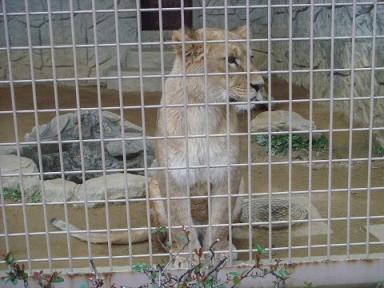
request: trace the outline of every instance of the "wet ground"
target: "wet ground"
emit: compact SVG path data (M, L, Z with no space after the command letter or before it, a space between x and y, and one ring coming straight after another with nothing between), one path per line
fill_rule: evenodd
M289 257L287 246L292 248L290 257L299 257L356 254L384 252L383 244L373 244L380 240L366 232L367 215L371 216L370 224L384 224L384 190L375 188L384 186L384 159L378 159L371 162L370 180L367 160L358 160L368 156L368 132L354 131L352 139L352 164L348 164L349 146L349 132L333 132L332 159L339 159L329 167L328 163L314 163L310 165L303 163L284 163L289 160L287 155L272 159L271 172L271 187L268 181L269 165L261 163L268 159L267 154L261 155L260 148L253 142L251 154L252 160L261 165L252 166L249 174L247 167L241 169L246 180L251 175L251 191L265 198L269 191L282 193L290 191L301 199L308 199L310 190L311 205L306 201L312 212L311 230L308 234L308 224L298 224L289 229L273 230L271 234L266 229L251 229L252 243L249 242L249 227L234 228L234 243L238 249L247 249L258 243L268 247L269 239L274 249L273 257ZM142 254L163 252L155 240L151 246L146 242L133 245L130 250L129 245L92 245L73 239L67 239L66 234L57 234L48 221L52 218L64 218L65 205L47 205L45 210L41 204L34 204L27 207L13 206L2 207L6 219L0 214L0 253L7 250L12 251L18 259L34 259L29 265L35 269L48 267L47 258L55 259L51 262L52 267L60 268L79 267L88 267L87 261L89 253L95 258L102 257L96 261L98 266L119 265L127 265L136 262L148 261L148 257ZM145 227L147 223L145 199L129 204L129 209L124 205L109 205L108 209L104 207L88 209L90 229L106 229L106 211L108 210L111 228L126 228L128 218L132 227ZM35 126L35 113L26 111L34 108L31 86L24 86L15 88L18 132L20 139ZM123 94L124 118L141 126L145 122L147 134L152 136L155 130L156 108L130 109L131 105L140 105L140 94ZM48 122L55 116L54 112L43 111L55 107L53 87L42 85L36 89L39 124ZM329 129L329 103L316 103L312 103L313 119L319 129ZM120 114L119 92L103 89L99 105L104 109ZM15 138L12 114L0 114L0 142L12 142ZM76 107L75 89L71 87L59 86L59 109L71 109ZM98 107L97 91L95 87L80 88L80 108ZM85 228L85 209L81 207L68 207L69 222ZM275 99L285 100L288 93L288 85L281 81L274 81L272 93ZM8 89L0 88L0 111L12 110L10 93ZM292 103L292 110L309 119L310 102ZM348 128L349 124L340 113L334 113L334 128ZM159 104L159 95L155 93L144 93L145 105ZM293 87L294 99L306 99L309 92L299 87ZM247 163L247 137L242 137L243 162ZM242 116L242 130L247 131L247 118ZM328 159L328 153L321 153L313 159ZM240 252L240 258L244 260L248 259L248 252ZM14 235L4 238L5 228L2 223L6 223L6 231ZM289 109L288 104L279 104L278 109ZM109 263L108 256L119 256ZM45 234L46 228L54 233ZM327 251L327 244L331 244L331 248ZM141 121L144 113L146 121ZM29 237L22 235L27 231ZM367 246L366 241L374 243ZM373 187L367 192L368 185ZM329 138L329 132L323 135ZM335 219L328 221L329 216ZM154 261L162 261L155 257ZM313 246L308 250L308 244ZM335 190L330 193L329 188Z

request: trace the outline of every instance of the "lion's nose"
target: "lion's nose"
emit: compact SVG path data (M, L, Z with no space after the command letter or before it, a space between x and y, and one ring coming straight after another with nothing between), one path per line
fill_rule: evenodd
M253 83L250 84L252 88L256 90L256 92L262 91L262 90L264 86L263 84L251 84Z

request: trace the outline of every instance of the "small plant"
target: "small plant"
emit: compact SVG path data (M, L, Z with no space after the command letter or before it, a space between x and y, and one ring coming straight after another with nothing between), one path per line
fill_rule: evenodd
M18 264L13 254L10 252L5 255L3 255L3 259L8 266L9 270L6 275L3 279L6 283L11 283L17 286L18 280L23 281L24 287L29 287L28 280L29 276L27 272L25 272L25 264ZM40 287L45 288L49 288L53 287L53 283L61 283L65 280L61 277L59 272L54 272L51 274L44 274L43 271L33 273L33 279L38 283Z
M19 185L16 186L11 188L7 187L3 188L3 194L4 200L7 200L16 203L20 203L22 199L22 194L21 189ZM42 202L42 197L41 193L36 193L27 199L27 202L34 203L38 203Z
M213 249L219 240L214 241L209 248L210 255L204 255L202 248L194 251L197 261L188 268L180 275L175 275L170 272L168 267L175 262L177 257L190 243L188 230L183 229L186 241L183 247L176 253L172 255L170 245L164 245L170 253L171 259L163 265L158 264L153 266L145 263L140 263L132 265L132 271L140 273L144 273L148 279L148 283L139 287L151 287L156 288L175 287L192 287L201 288L205 287L210 288L239 287L242 281L247 278L250 279L263 278L269 274L274 276L273 287L278 288L290 276L284 265L282 265L280 260L275 260L275 263L271 265L261 265L261 261L262 255L266 254L265 248L259 244L256 245L255 264L243 272L228 272L224 280L219 278L218 274L226 265L228 257L217 258ZM153 234L162 235L167 233L167 229L163 226L153 231Z
M384 157L384 146L376 146L374 149L374 154L379 157Z
M9 200L18 203L20 202L22 197L21 192L21 188L20 190L19 184L17 187L13 187L11 188L7 187L3 188L3 194L4 200Z
M287 154L289 147L289 134L280 134L276 135L271 135L271 151L272 155L281 154ZM297 151L303 150L308 151L310 146L310 142L308 137L297 134L292 134L292 150ZM322 151L328 149L328 139L323 135L319 137L312 138L312 147L314 151ZM254 139L258 144L262 146L267 150L269 149L269 139L268 135L255 135Z

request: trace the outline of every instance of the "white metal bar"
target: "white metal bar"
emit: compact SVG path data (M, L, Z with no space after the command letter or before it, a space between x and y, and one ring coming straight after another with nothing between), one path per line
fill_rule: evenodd
M289 41L289 38L283 37L275 37L270 39L266 38L256 38L250 39L250 43L259 43L271 41L274 42L280 42ZM347 40L351 39L351 36L335 36L332 38L329 36L314 36L313 40L329 40L333 39L338 40ZM137 47L139 43L135 42L121 42L120 45L127 47ZM52 46L57 49L72 48L71 44L56 44ZM141 42L142 46L149 46L158 45L161 43L158 41L150 41L148 42ZM76 48L93 48L96 46L93 44L75 44ZM29 46L10 46L10 51L17 50L27 50ZM32 45L32 48L37 49L49 49L52 47L50 45ZM116 43L99 43L96 47L115 47ZM311 39L308 37L292 37L292 41L308 41ZM372 36L364 35L356 35L356 39L372 39ZM204 42L200 40L186 40L185 43L187 44L198 43L202 44ZM228 39L228 43L236 43L246 42L246 40L238 39L239 40ZM207 44L214 43L224 43L224 40L207 40ZM163 45L173 45L178 43L174 41L163 41ZM384 38L384 34L379 34L374 38L380 39ZM0 47L0 50L6 51L6 47Z
M354 116L353 118L354 112L354 77L355 55L355 45L356 25L356 5L355 0L352 7L352 28L351 59L351 63L350 86L350 90L349 113L349 130L350 128L348 140L349 145L348 150L348 159L349 157L348 166L348 182L347 187L348 185L347 208L347 249L346 254L348 260L350 256L351 228L350 218L351 216L351 198L352 194L350 189L352 185L352 161L353 153L352 155L353 147L353 133L352 129L354 125Z
M76 43L75 30L74 14L73 9L73 4L74 0L69 0L69 7L71 11L70 15L71 31L71 40L73 45L72 50L73 63L74 75L75 86L76 106L76 111L78 124L79 142L81 165L81 172L83 185L85 193L84 194L84 213L86 229L90 231L89 221L88 204L88 200L86 180L85 174L84 153L83 140L81 118L80 102L79 81L78 74L77 57L77 53L75 43ZM89 242L90 237L89 232L87 234L87 242L88 260L92 260L92 250L90 240Z
M40 142L39 125L39 119L37 109L37 102L36 87L34 69L34 63L32 47L31 27L29 11L29 5L27 0L24 1L25 10L27 33L27 39L29 48L28 51L30 66L30 73L32 84L32 99L34 111L34 119L36 135L37 145L38 159L38 163L40 174L39 176L40 180L40 185L42 198L43 214L43 220L46 233L46 244L47 250L49 271L52 271L51 251L48 224L48 220L46 204L46 199L44 183L43 169L42 158L42 154Z
M99 120L100 140L101 154L102 174L104 178L104 185L105 209L106 223L108 239L108 244L109 266L112 272L112 251L111 242L109 210L108 195L108 190L106 176L105 152L104 147L104 139L103 116L102 111L100 79L99 57L97 44L98 42L97 30L96 11L95 0L92 0L91 3L92 7L92 11L93 35L95 47L94 46L95 58L95 67L96 77L97 101Z
M180 11L181 25L181 30L182 36L181 45L182 49L181 53L182 59L182 80L184 103L184 122L185 130L184 128L185 134L185 140L186 146L185 144L186 153L185 151L186 159L186 173L187 175L186 180L186 184L188 199L188 207L189 223L186 223L190 230L193 224L192 219L191 205L190 176L189 151L189 140L188 117L188 97L186 89L186 78L187 74L186 57L186 47L185 49L186 39L185 40L186 33L184 19L184 0L180 0L180 5L181 13ZM188 249L189 256L192 260L192 248L189 244Z
M293 73L291 74L299 73L301 74L310 72L310 69L301 69L297 70L291 69L293 70L274 70L270 72L273 74L286 74ZM142 75L142 78L147 79L160 78L164 75L158 74ZM42 83L51 82L55 79L49 78L42 78L40 79L35 79L35 83ZM19 80L13 80L13 83L18 84L22 84L31 83L31 79L21 79ZM183 76L193 77L203 77L205 73L187 73ZM58 78L55 80L62 82L70 82L75 81L75 78L68 77L66 78ZM99 80L116 80L119 78L116 76L101 76ZM77 80L82 81L97 80L97 77L78 77ZM170 78L182 78L183 74L168 74L163 77ZM214 72L210 73L207 73L207 76L225 76L225 73L219 72ZM333 70L336 72L349 72L352 70L348 68L338 68ZM369 67L363 67L359 68L354 68L355 71L369 71L373 70ZM140 77L136 75L130 76L121 76L122 79L139 79ZM251 75L259 74L260 75L266 75L268 71L260 71L254 72L250 71ZM246 72L229 72L229 75L246 75ZM330 72L330 69L318 69L313 72ZM374 70L379 71L383 71L384 67L375 67ZM9 84L9 80L1 80L0 84ZM319 101L325 101L320 99L313 99ZM295 101L304 101L298 99ZM283 99L278 101L284 101Z
M26 250L28 267L28 271L31 272L32 267L29 234L27 214L26 205L26 199L24 189L23 176L21 162L21 156L18 123L17 115L16 100L13 77L13 70L11 57L10 44L10 38L9 36L7 11L5 1L2 1L3 14L4 22L4 34L5 42L7 49L7 59L9 83L11 95L12 117L14 128L16 146L16 150L18 159L18 164L19 174L18 174L21 192L22 212L24 231Z
M133 264L132 238L131 236L132 232L131 228L132 224L131 224L129 194L128 195L127 171L126 169L127 165L125 141L124 116L124 101L122 89L121 68L120 43L119 25L118 8L118 0L114 0L115 18L115 27L116 39L115 37L116 45L116 59L118 75L118 90L119 100L120 110L119 108L120 115L121 137L121 141L123 157L123 171L125 178L124 188L125 192L125 197L124 201L126 209L127 227L128 227L127 232L129 260L129 265ZM111 199L109 202L111 203Z
M291 247L292 245L292 227L291 223L292 219L291 215L292 207L292 194L291 196L292 188L292 108L293 110L292 103L293 96L292 93L292 78L293 56L292 52L293 48L292 36L293 34L292 29L293 31L292 24L293 20L292 5L292 0L289 0L288 23L289 42L288 57L288 67L289 71L288 78L289 105L288 112L289 110L288 123L289 144L288 151L288 195L288 217L289 221L288 230L288 262L291 263L292 255Z
M247 140L247 161L248 191L248 203L251 203L252 197L251 199L252 189L252 168L250 164L252 161L251 146L252 148L251 141L251 115L250 102L248 98L247 109L247 133L248 131ZM247 55L246 53L247 61L247 94L250 95L250 85L251 81L250 76L250 41L249 43L250 37L250 27L251 29L250 23L249 0L246 0L246 21L247 31L246 40ZM252 257L253 259L252 250L252 224L251 226L252 205L248 205L248 233L249 237L248 242L249 256L248 254L249 262L252 263Z
M268 1L268 9L267 14L268 12L267 18L268 17L267 21L268 25L268 64L268 210L269 208L268 215L268 260L271 264L272 260L272 164L271 166L272 160L272 126L271 128L272 117L271 113L272 109L272 77L271 73L272 67L272 44L271 40L272 36L272 30L271 1Z
M315 1L311 0L310 15L310 32L310 42L309 65L310 70L309 77L309 121L310 125L309 132L309 144L308 159L309 163L308 168L308 225L308 256L310 260L312 255L311 247L312 241L311 237L312 229L311 221L312 217L312 170L313 136L313 125L312 127L313 119L313 66L313 62L314 54L313 56L314 45L313 41L314 31L314 7L313 5Z
M330 51L331 55L330 60L330 104L329 133L328 162L328 182L327 205L327 214L328 218L327 229L327 258L330 259L331 257L331 235L332 231L331 227L332 221L332 165L333 156L332 158L333 146L333 127L334 113L333 109L334 103L334 61L335 45L334 41L335 31L335 4L332 0L331 19L331 47Z
M370 231L371 197L372 183L371 179L372 175L371 171L372 169L372 161L373 139L373 122L375 111L374 101L375 99L375 70L374 70L376 58L376 39L375 37L377 29L377 2L373 3L373 7L372 14L373 12L372 29L372 35L371 62L371 69L372 67L371 76L371 81L370 85L371 94L369 114L369 132L368 155L368 161L367 184L367 211L366 234L366 251L367 257L369 257L370 251Z
M139 57L138 61L139 65L140 94L141 108L141 120L143 135L143 142L144 172L145 180L146 202L147 220L148 232L149 256L150 264L153 264L152 240L152 236L150 226L151 221L150 220L150 212L149 214L150 208L149 200L150 196L149 194L148 179L147 160L146 137L147 137L146 132L145 110L144 107L145 104L144 97L143 70L142 49L141 41L142 43L141 36L141 16L139 7L141 7L140 1L136 0L136 10L138 38L138 43L139 43L138 47Z
M51 9L51 0L47 0L48 17L48 21L49 35L51 50L50 49L51 55L52 73L53 83L54 101L56 121L56 127L58 140L57 141L58 146L59 150L60 170L61 177L64 194L63 204L64 206L64 219L67 225L69 224L68 214L67 195L67 191L65 188L65 181L64 166L63 153L62 140L60 128L60 121L58 87L56 69L55 50L53 47L53 27ZM69 231L67 228L66 235L67 244L68 262L68 267L69 271L73 271L72 251L71 246L71 241Z
M210 147L209 142L210 132L208 128L209 127L208 118L209 113L208 112L209 103L208 94L208 69L207 65L208 53L207 43L206 26L206 11L207 10L203 9L203 41L204 63L204 85L205 101L206 125L205 129L206 147L207 174L206 172L207 178L207 191L208 213L208 231L207 235L210 243L214 243L212 241L212 236L211 232L212 228L211 215L212 211L211 192L211 188L210 181L211 183L210 174ZM206 7L206 0L202 0L202 7ZM225 43L225 55L228 55L227 49L227 45ZM223 17L227 17L225 13ZM226 72L228 70L226 66ZM228 89L228 86L225 87Z
M165 181L167 212L168 241L172 241L172 235L170 227L171 227L171 217L170 208L171 206L169 190L169 164L168 157L169 153L168 140L168 119L167 104L165 100L160 107L164 113L164 117L163 122L165 135L161 135L164 139L165 151L165 155L167 155L165 162L166 162L165 173ZM159 12L159 25L160 29L159 33L160 41L160 51L161 59L160 65L162 78L161 76L161 82L162 94L165 89L165 85L164 50L164 45L163 22L163 13L162 0L158 0ZM170 252L169 259L172 257ZM163 93L161 96L164 97Z
M229 95L229 70L228 55L229 57L228 48L228 30L229 32L228 23L228 1L226 0L224 2L224 22L225 28L224 26L225 34L224 32L225 48L225 73L226 71L225 80L225 88L227 92L227 95ZM227 174L228 196L228 223L232 223L232 199L231 195L232 189L231 182L230 157L228 157L227 168ZM227 155L231 155L230 148L230 115L229 96L226 99L227 104L226 107L226 132L227 134L226 139L227 143L226 145ZM229 242L229 264L231 264L233 259L232 258L232 227L233 226L229 225L228 234ZM235 187L236 190L240 187ZM204 92L207 94L207 91ZM203 28L205 29L205 25Z
M266 8L269 6L266 4L256 4L248 6L242 5L228 5L228 9L244 9L248 7L251 8ZM92 13L92 9L78 9L73 12L79 14L87 14ZM206 6L206 10L211 10L224 9L224 5L214 5L210 6ZM352 2L337 2L337 8L342 7L353 6ZM310 3L293 3L291 7L310 7ZM67 14L72 12L69 10L58 10L56 11L52 11L53 15L62 14ZM286 8L290 6L290 4L271 4L271 7L276 8ZM118 11L121 12L135 12L138 11L134 8L119 8ZM314 3L314 7L330 7L332 3ZM184 8L187 12L188 10L197 11L202 10L201 6L196 6L192 7L186 7ZM113 13L114 9L97 9L96 11L99 13ZM373 1L363 1L355 3L358 6L371 5ZM139 11L144 12L158 11L158 8L140 8ZM180 8L174 7L164 7L163 10L166 11L180 11ZM9 12L8 15L11 16L23 16L26 14L22 12ZM33 11L30 15L45 15L48 13L45 11ZM377 5L379 6L384 5L384 3L378 2ZM0 13L1 17L5 13Z

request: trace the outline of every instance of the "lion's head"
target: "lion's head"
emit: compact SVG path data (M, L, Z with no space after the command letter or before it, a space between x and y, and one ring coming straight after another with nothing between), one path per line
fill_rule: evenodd
M244 40L247 36L247 29L245 25L234 30L226 32L225 30L210 28L205 28L206 50L204 54L204 43L200 43L204 40L204 30L188 31L184 35L179 31L174 31L173 36L173 41L181 42L186 41L184 44L180 43L176 44L176 56L174 70L183 73L185 68L186 75L201 74L206 72L214 75L208 75L206 80L201 76L186 77L185 80L186 93L195 97L194 101L201 102L205 102L205 84L206 84L208 102L245 102L236 106L238 110L247 110L248 106L248 101L251 101L250 108L254 108L257 104L257 101L267 101L267 97L264 89L264 80L260 74L249 73L249 82L247 76L248 66L251 73L257 71L253 57L252 51L247 51L247 45ZM226 49L224 42L225 38L225 33L227 33L228 44ZM206 64L203 58L206 53ZM227 85L227 76L228 74L228 88ZM185 59L183 62L183 55L185 55ZM220 73L220 75L215 75L215 73ZM214 43L210 42L213 39Z

